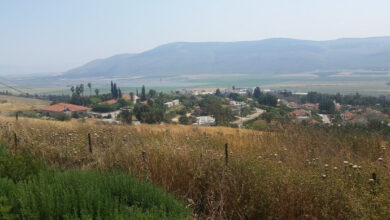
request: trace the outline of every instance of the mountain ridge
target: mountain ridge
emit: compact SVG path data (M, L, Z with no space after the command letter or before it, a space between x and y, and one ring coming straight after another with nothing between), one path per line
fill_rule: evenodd
M184 74L244 74L255 75L296 73L314 71L324 71L350 69L390 70L390 37L355 38L343 38L335 40L319 41L284 38L273 38L256 41L214 42L175 42L161 45L149 50L134 54L119 54L103 59L92 60L84 65L65 72L62 76L71 78L76 77L103 77L140 75L161 77Z

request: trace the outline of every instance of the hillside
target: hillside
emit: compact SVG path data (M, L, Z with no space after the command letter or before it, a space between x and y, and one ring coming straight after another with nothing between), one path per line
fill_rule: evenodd
M102 77L125 76L149 76L160 77L184 74L243 74L262 75L280 73L297 73L320 70L327 71L344 69L353 70L390 70L390 37L376 37L374 38L353 38L324 41L311 41L280 38L257 41L229 42L215 42L193 43L180 42L163 45L151 50L136 54L123 54L104 59L95 60L84 65L68 71L62 76L66 78L81 77Z
M192 209L196 218L203 219L386 219L390 214L390 185L388 168L389 164L389 137L378 132L357 129L303 126L285 124L278 129L262 132L248 130L218 127L203 127L163 125L117 126L95 124L92 120L82 123L77 121L63 122L21 118L15 123L13 118L0 117L0 140L9 143L9 150L16 154L29 152L35 156L44 158L48 164L54 164L62 168L110 170L122 170L142 180L150 181L178 197L183 198ZM87 133L91 134L93 152L89 153ZM225 155L225 143L228 143L228 161ZM373 180L372 172L377 174ZM13 141L16 134L17 144Z

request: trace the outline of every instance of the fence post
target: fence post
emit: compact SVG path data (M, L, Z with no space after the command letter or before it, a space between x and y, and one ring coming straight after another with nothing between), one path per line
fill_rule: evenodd
M146 152L144 151L142 151L142 154L143 162L146 162Z
M18 121L18 112L16 112L15 117L16 117L16 121Z
M16 150L18 143L18 141L16 133L14 133L14 138L15 150Z
M228 145L226 142L225 147L225 165L228 166Z
M89 132L88 134L88 138L89 148L89 152L92 153L92 147L91 136Z

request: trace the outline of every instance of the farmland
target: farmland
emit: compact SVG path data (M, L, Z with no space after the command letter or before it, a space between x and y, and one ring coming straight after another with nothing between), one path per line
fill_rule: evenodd
M367 132L362 129L317 127L298 125L284 125L279 128L275 127L271 130L259 131L221 127L199 127L176 125L147 125L133 126L96 124L93 120L64 122L22 118L18 120L2 117L0 121L1 131L1 140L7 142L9 151L17 155L26 152L43 159L47 163L62 169L99 170L103 172L119 170L144 181L151 182L186 202L193 212L193 216L200 218L223 219L367 219L375 218L384 220L390 213L390 200L388 136L378 132ZM91 136L92 154L88 145L88 132ZM227 159L224 144L228 144Z

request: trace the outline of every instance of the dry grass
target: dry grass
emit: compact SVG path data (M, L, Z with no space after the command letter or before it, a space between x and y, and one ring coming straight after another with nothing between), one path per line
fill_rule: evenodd
M96 168L104 170L120 169L161 186L166 190L186 200L193 209L196 216L203 219L361 219L379 218L386 219L390 214L389 156L387 137L374 133L364 134L356 132L345 133L323 129L309 129L304 127L288 126L275 132L261 132L218 127L208 128L173 125L114 126L108 125L98 125L92 122L80 123L76 121L68 122L59 122L20 118L16 124L11 118L0 118L1 138L9 142L11 151L18 152L28 151L43 158L50 163L64 168L77 167L84 169ZM225 167L224 144L229 143L229 165ZM92 134L93 154L88 151L88 133ZM370 185L369 180L374 171L380 180ZM18 145L14 146L14 132L18 138Z
M22 97L10 96L0 95L0 100L4 100L8 101L4 103L0 103L0 115L5 115L11 112L24 111L28 111L41 109L43 107L50 105L50 102L42 100Z

